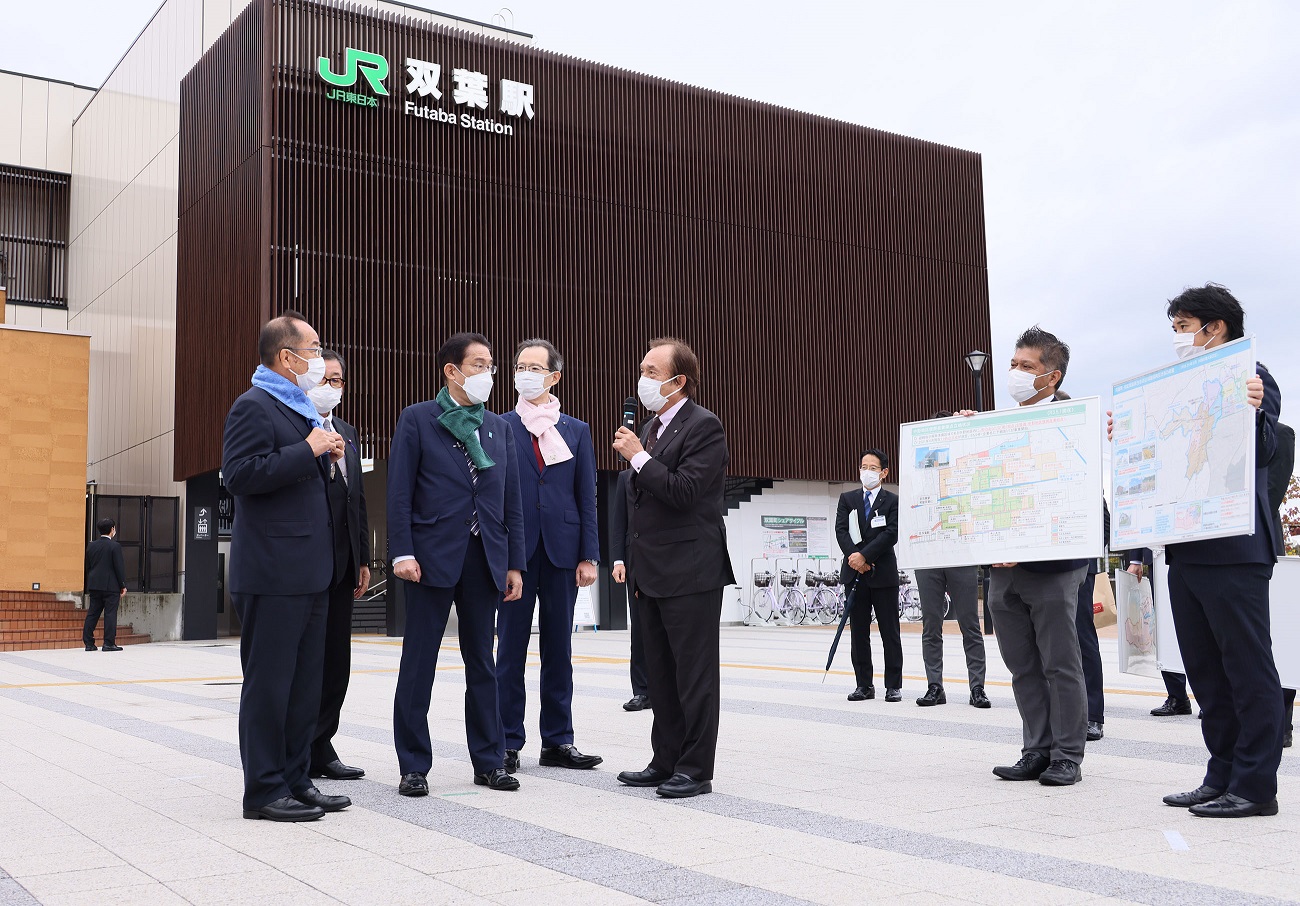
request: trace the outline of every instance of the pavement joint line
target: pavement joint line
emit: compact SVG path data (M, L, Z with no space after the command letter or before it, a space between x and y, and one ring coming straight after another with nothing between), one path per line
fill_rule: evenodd
M701 872L613 846L568 835L533 823L454 802L440 796L417 802L397 796L394 786L365 779L347 782L344 787L356 806L419 826L609 889L618 890L654 902L679 898L685 885L703 892L744 891L747 901L766 906L813 906L808 901ZM11 689L0 691L4 697L54 713L85 721L197 757L235 768L241 767L237 745L90 706L66 701L39 692ZM555 849L558 841L563 855L529 855L530 848ZM600 875L580 869L600 856ZM462 752L459 759L468 763L468 756Z
M1225 897L1238 906L1280 906L1289 901L1206 884L971 842L722 793L659 805L666 808L679 807L931 861L1156 906L1184 906L1189 903L1223 902ZM633 880L646 871L659 875L665 868L685 877L722 884L713 890L735 889L770 894L762 903L796 904L805 902L761 888L753 888L636 853L574 837L525 821L434 797L427 812L395 795L393 786L362 779L329 789L346 789L362 807L597 884L656 901L680 896L680 890L655 898ZM0 690L0 696L130 735L197 757L236 768L241 767L236 745L28 690ZM623 786L608 772L580 772L538 767L539 776L555 781L643 799L649 791ZM624 864L622 878L598 878L576 873L578 866L565 866L565 859L589 862L590 845L608 850ZM570 840L584 849L582 856L530 859L521 844L537 838ZM434 755L469 762L462 747L434 740ZM432 824L437 812L455 809L459 817L473 816L468 826ZM359 728L367 731L363 737L390 735L376 728ZM647 862L656 864L652 868L628 871Z

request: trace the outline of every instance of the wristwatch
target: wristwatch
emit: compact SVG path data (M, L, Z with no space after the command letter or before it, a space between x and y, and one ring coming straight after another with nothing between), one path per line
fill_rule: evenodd
M594 559L589 559L581 561L598 567L600 564L598 560Z

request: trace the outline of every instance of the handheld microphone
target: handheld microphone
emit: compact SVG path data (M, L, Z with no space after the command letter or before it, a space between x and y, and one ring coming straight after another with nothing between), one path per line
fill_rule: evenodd
M632 431L635 431L635 426L637 410L637 399L634 397L627 397L624 402L622 414L622 426Z

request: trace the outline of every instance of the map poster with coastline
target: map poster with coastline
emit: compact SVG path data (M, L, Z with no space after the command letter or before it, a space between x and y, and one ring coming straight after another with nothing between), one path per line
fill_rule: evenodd
M900 426L900 509L897 554L900 567L910 569L1101 557L1104 549L1100 401L1094 397L906 424Z
M1255 532L1255 409L1247 403L1246 381L1256 373L1254 338L1249 336L1115 384L1113 390L1112 486L1114 491L1111 548L1118 551Z

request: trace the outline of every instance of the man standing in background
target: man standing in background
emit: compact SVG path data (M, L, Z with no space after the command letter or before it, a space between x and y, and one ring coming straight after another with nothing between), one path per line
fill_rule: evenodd
M326 370L320 384L307 393L322 421L324 430L342 435L345 445L344 457L332 465L327 486L331 513L333 540L333 577L329 592L320 710L312 748L311 776L340 780L359 779L365 770L342 763L332 744L332 739L338 729L350 678L351 629L354 600L361 597L369 587L370 537L357 432L355 428L333 414L343 395L346 384L346 366L341 356L332 350L323 350Z
M611 550L611 577L617 583L627 585L628 623L630 643L629 676L633 696L622 705L625 711L634 712L652 708L646 674L644 649L637 597L631 593L632 583L625 564L628 536L628 510L627 501L629 478L633 471L626 469L619 474L610 502Z
M116 643L116 632L119 604L127 592L124 559L121 547L115 540L117 529L113 519L105 517L97 521L99 537L88 545L85 557L84 586L90 601L83 627L83 640L86 651L96 651L94 635L101 613L104 620L103 651L112 652L123 650Z
M521 495L527 564L521 601L499 611L497 618L497 686L505 738L505 770L512 775L518 770L520 753L525 741L525 669L535 607L539 604L540 708L541 766L590 769L604 761L600 756L584 754L574 746L572 644L577 589L594 584L599 554L594 449L588 424L561 413L560 400L551 392L561 379L564 362L556 347L545 339L528 339L519 344L514 362L514 383L518 398L516 408L503 416L513 435Z

